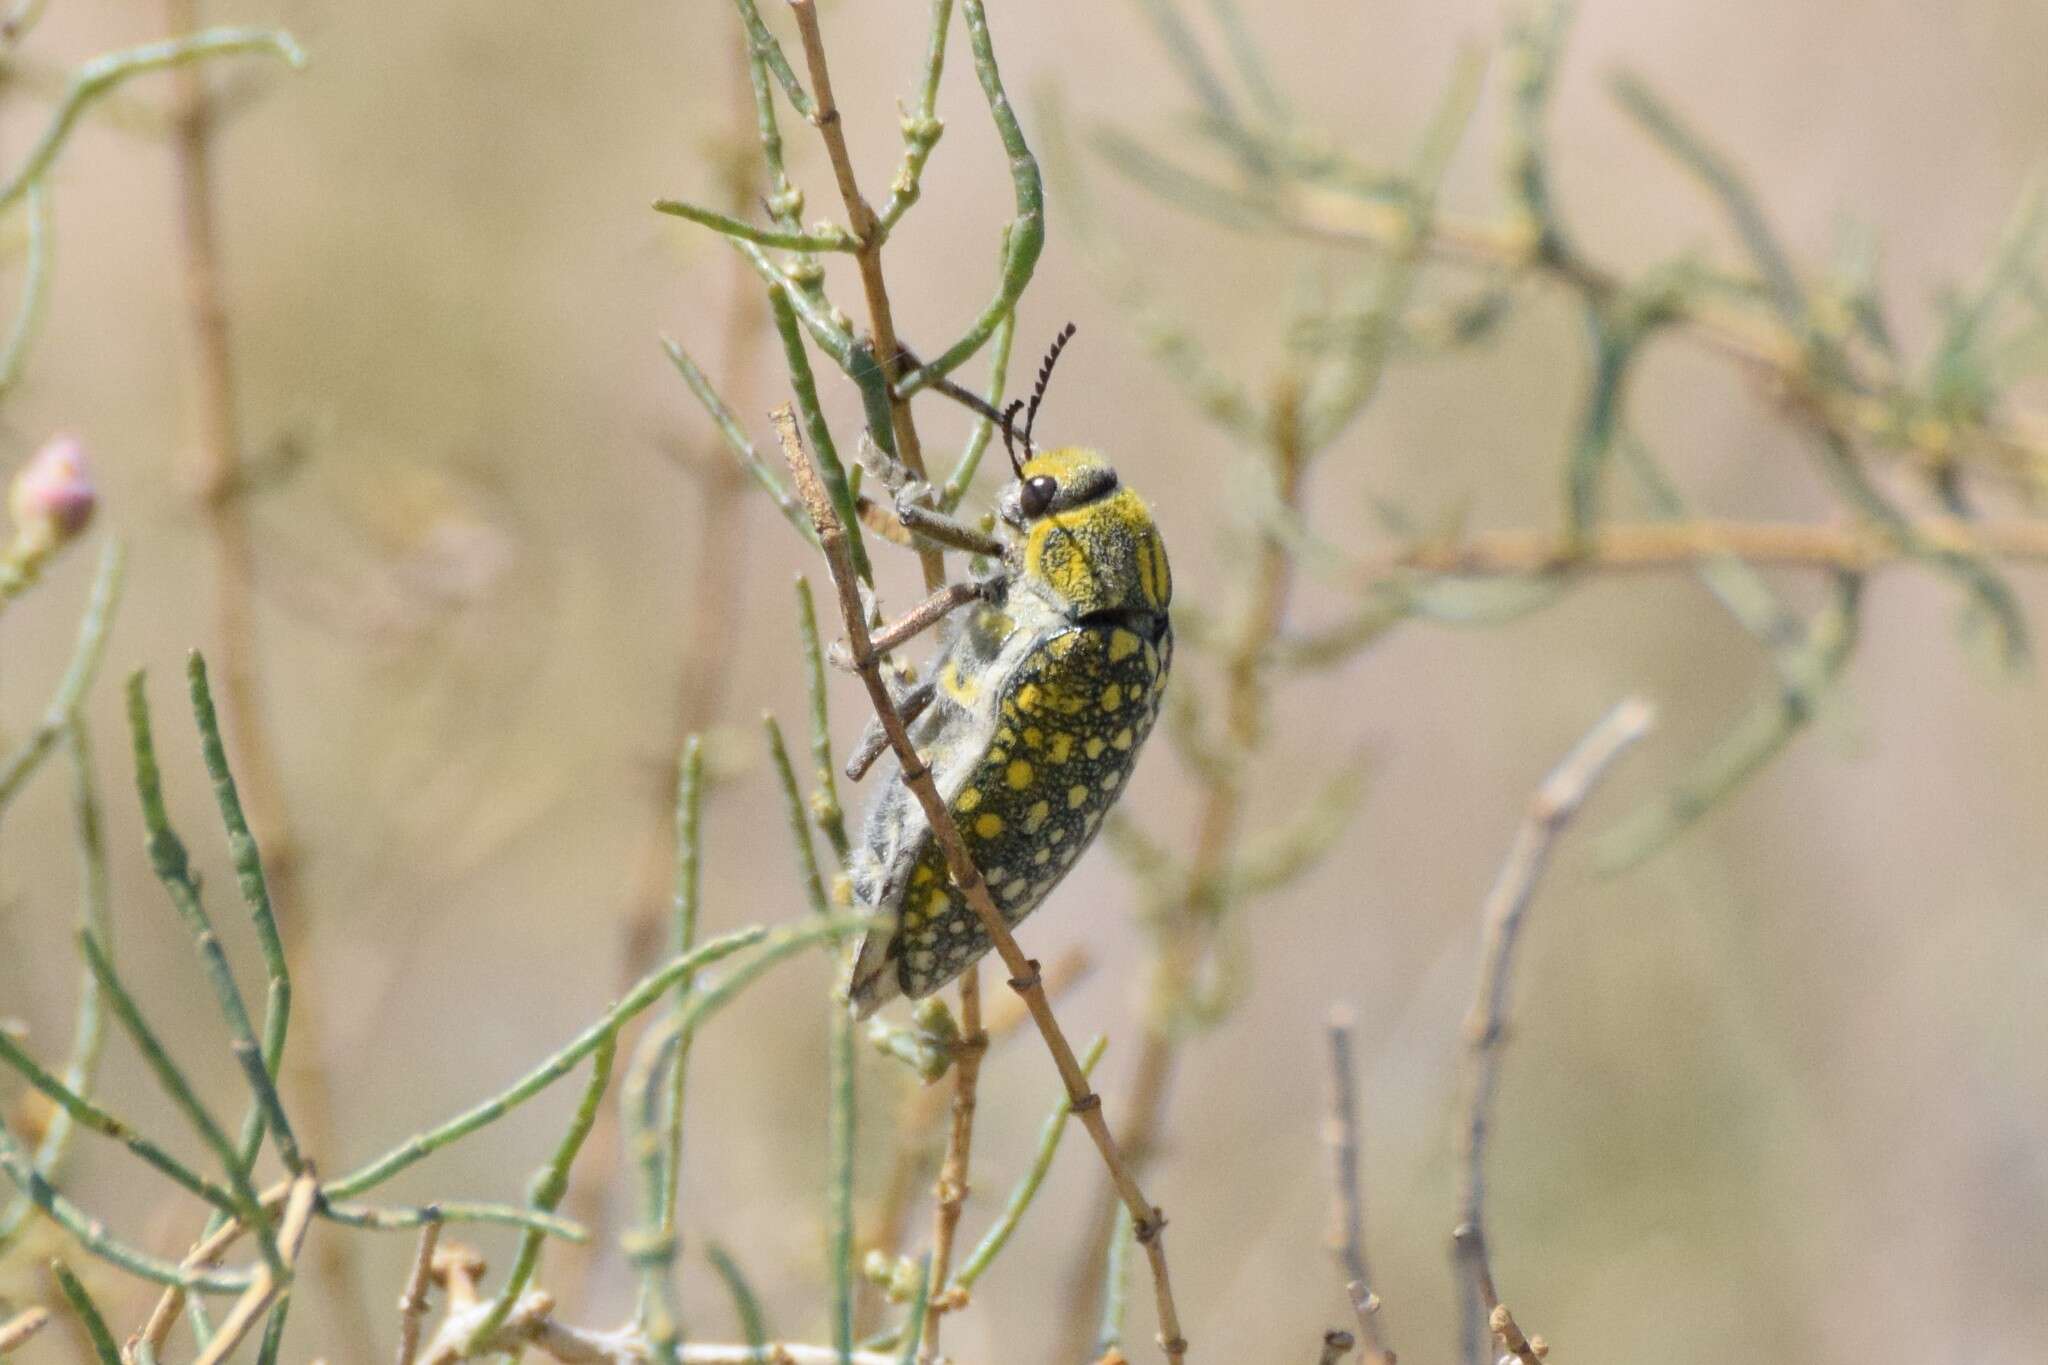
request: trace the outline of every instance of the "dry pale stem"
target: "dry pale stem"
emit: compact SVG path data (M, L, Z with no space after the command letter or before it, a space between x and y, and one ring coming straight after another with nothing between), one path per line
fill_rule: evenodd
M1864 572L1939 550L1971 557L2026 562L2048 562L2048 518L1968 523L1938 516L1913 521L1905 533L1873 524L1804 525L1795 523L1700 521L1603 524L1579 541L1535 531L1488 531L1453 541L1417 544L1357 567L1355 577L1365 585L1402 570L1466 576L1565 574L1582 571L1623 572L1686 568L1706 560L1730 555L1756 565Z
M1331 1153L1333 1194L1328 1243L1340 1269L1359 1327L1359 1339L1365 1343L1365 1359L1376 1365L1395 1365L1395 1356L1383 1338L1378 1319L1380 1299L1372 1292L1365 1250L1363 1204L1357 1124L1356 1078L1352 1047L1352 1022L1347 1012L1334 1010L1327 1029L1331 1066L1330 1107L1325 1136Z
M435 1252L441 1232L441 1223L432 1220L423 1227L406 1287L399 1301L400 1329L395 1359L397 1365L412 1365L418 1348L424 1316L429 1306L429 1290L432 1282Z
M287 1278L274 1277L267 1266L258 1267L255 1280L228 1312L210 1343L195 1360L194 1365L221 1365L255 1326L289 1284L289 1271L295 1266L312 1218L318 1192L317 1179L309 1164L291 1184L277 1232L279 1258L287 1270Z
M217 107L202 66L187 63L171 72L175 91L170 143L175 174L183 283L193 349L195 425L188 475L213 551L213 666L227 741L252 834L262 849L268 891L286 939L297 1004L293 1023L298 1043L289 1066L294 1126L303 1145L314 1153L331 1150L331 1098L322 1061L316 974L306 970L308 937L294 915L300 909L299 854L271 734L265 723L257 625L254 551L241 481L243 460L214 181L213 146ZM322 1241L315 1265L333 1310L360 1340L370 1331L362 1281L351 1239L333 1238ZM174 36L194 32L201 21L197 0L165 0L166 25Z
M1162 1348L1176 1365L1188 1351L1172 1295L1163 1239L1164 1212L1147 1202L1102 1114L1100 1097L1093 1093L1068 1039L1051 1011L1036 962L1025 956L994 902L903 723L870 644L866 622L843 531L821 483L801 445L793 412L786 404L775 411L774 422L794 480L820 538L837 591L849 647L876 714L901 765L901 777L916 798L945 857L950 875L965 895L1010 974L1010 985L1023 1001L1046 1044L1068 1094L1073 1112L1082 1120L1132 1215L1138 1240L1146 1249L1154 1284Z
M49 1313L41 1308L31 1308L13 1316L0 1325L0 1352L11 1351L23 1345L47 1325L50 1319Z
M1483 940L1475 997L1464 1026L1467 1049L1463 1120L1461 1126L1462 1184L1455 1243L1470 1278L1473 1297L1482 1312L1491 1313L1498 1307L1484 1233L1485 1151L1508 1027L1509 1003L1515 951L1526 914L1557 839L1614 761L1649 731L1655 715L1649 703L1631 697L1618 704L1580 740L1537 789L1482 908Z

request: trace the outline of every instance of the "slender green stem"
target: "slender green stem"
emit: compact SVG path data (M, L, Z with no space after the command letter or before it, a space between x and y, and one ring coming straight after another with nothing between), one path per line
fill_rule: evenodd
M830 735L824 652L818 627L813 596L808 580L800 575L795 581L799 629L806 669L810 709L810 732L814 771L810 810L842 867L852 853L837 785L838 770L834 762Z
M37 728L0 763L0 814L63 735L98 671L124 579L125 550L120 541L110 540L103 549L88 605L81 618L76 642L60 683Z
M291 1286L285 1286L270 1311L259 1346L256 1365L275 1365L281 1351L282 1341L291 1302Z
M201 740L202 753L225 829L238 886L256 933L268 976L259 1067L244 1066L248 1072L262 1071L261 1085L252 1078L252 1102L244 1117L236 1146L245 1167L252 1167L260 1151L267 1128L278 1135L279 1150L294 1174L303 1166L275 1087L287 1039L293 993L288 960L275 914L259 847L249 825L228 760L203 656L195 649L187 659L188 694ZM218 1215L209 1222L208 1232L218 1228Z
M704 407L742 467L767 493L785 519L810 543L816 545L816 533L802 509L772 470L761 458L736 417L697 365L674 340L662 337L663 348L692 392Z
M602 1039L594 1050L591 1075L582 1099L551 1161L542 1169L533 1186L530 1202L540 1212L552 1213L566 1193L571 1166L594 1125L611 1073L617 1041L615 1032ZM469 1351L475 1352L495 1334L529 1284L538 1265L545 1234L537 1229L529 1229L523 1236L503 1290L469 1336Z
M321 1217L344 1226L373 1231L411 1230L429 1223L470 1223L511 1226L536 1231L579 1245L590 1241L589 1231L577 1222L545 1212L511 1205L482 1202L446 1201L418 1207L384 1208L328 1201L318 1210Z
M747 1342L754 1360L765 1365L770 1360L767 1327L758 1297L744 1273L732 1256L720 1245L714 1243L707 1246L705 1254L733 1300L743 1340Z
M16 171L0 185L0 209L12 204L43 178L86 109L129 78L219 56L250 54L275 56L296 69L305 66L305 54L287 32L240 27L221 27L100 56L78 67L48 124Z
M782 294L804 328L837 365L850 372L857 343L848 320L824 295L818 281L811 278L804 268L804 257L786 269L775 264L762 249L744 240L726 239L774 293Z
M693 734L687 738L678 768L679 773L675 820L677 846L674 878L675 952L686 955L695 948L701 904L701 823L704 782L704 762L701 738ZM681 1175L684 1061L680 1054L670 1082L669 1105L665 1128L666 1168L657 1215L660 1226L672 1230L676 1225ZM694 972L677 980L673 1008L678 1018L687 1010L697 977Z
M765 927L753 927L720 937L674 959L642 979L593 1024L506 1089L431 1130L415 1136L349 1174L323 1185L323 1193L330 1199L347 1199L369 1190L431 1154L497 1120L559 1078L665 994L684 976L773 936Z
M810 836L804 805L779 725L771 714L763 714L763 725L771 760L783 800L785 819L791 834L803 891L812 910L820 914L828 913L829 905L818 860Z
M120 1353L112 1333L86 1288L61 1259L52 1259L50 1267L63 1295L81 1321L96 1358L103 1365L121 1365Z
M779 43L766 26L753 0L735 0L736 7L747 30L754 59L764 64L782 87L792 107L799 116L809 120L816 112L816 103L800 83Z
M885 234L894 228L920 196L922 172L943 132L943 123L936 115L937 97L943 71L946 44L953 4L951 0L931 0L929 32L923 79L915 112L905 115L902 125L905 146L902 161L891 185L891 195L878 218L878 227Z
M1040 173L1003 85L995 58L983 0L960 0L978 79L1009 162L1015 208L1008 245L994 297L955 343L912 374L899 378L898 392L906 396L966 362L988 341L1004 318L1012 312L1034 272L1044 241L1043 187Z
M1267 119L1285 123L1289 117L1287 102L1272 77L1270 69L1242 12L1233 0L1209 0L1208 6L1224 38L1238 71L1239 78Z
M858 239L836 224L797 230L759 227L715 210L685 201L664 199L653 202L656 211L685 219L710 228L727 237L750 242L759 246L803 252L852 252L859 247Z
M1049 1171L1073 1111L1070 1101L1063 1097L1042 1123L1032 1163L1009 1196L1001 1214L954 1274L952 1285L964 1290L972 1287L1006 1245L1035 1199ZM1098 1034L1082 1057L1083 1073L1091 1072L1105 1051L1108 1039Z
M1804 293L1788 254L1777 239L1754 196L1727 158L1691 128L1638 78L1623 72L1612 80L1612 92L1623 109L1684 168L1701 181L1725 209L1734 228L1764 280L1775 307L1788 322L1798 322L1805 310Z
M17 386L25 366L28 350L40 324L48 297L54 242L51 195L46 184L38 179L27 190L28 242L20 302L4 343L0 345L0 398L5 396Z
M163 793L143 675L139 670L127 680L128 714L133 742L137 789L147 836L146 844L152 866L192 939L231 1036L232 1050L254 1099L250 1129L261 1139L260 1125L267 1123L284 1164L296 1175L304 1163L275 1087L265 1047L259 1043L245 1003L203 899L185 845L170 824ZM253 878L262 899L251 902L270 963L274 982L281 981L282 947L274 944L276 931L261 884L261 865L246 826L234 827L241 814L230 777L223 788L217 775L216 792L230 818L230 840L246 896ZM194 704L208 722L213 719L202 662L191 675ZM283 1042L284 1010L272 1007L265 1028L280 1050ZM220 775L227 772L216 728L207 743L209 769L218 761ZM245 1157L238 1149L227 1159L246 1173L254 1158L253 1148Z
M1600 834L1595 841L1595 864L1610 874L1634 866L1669 844L1790 743L1813 717L1812 691L1788 687L1781 681L1751 704L1737 721L1664 796L1637 809ZM1860 622L1861 577L1842 573L1835 579L1833 599L1817 613L1806 629L1808 659L1799 670L1822 686L1837 679L1853 652Z
M5 1033L0 1031L0 1061L15 1069L29 1084L52 1100L68 1120L125 1145L129 1151L193 1194L231 1214L241 1213L242 1206L228 1190L190 1169L141 1132L99 1106L41 1066ZM101 990L96 977L90 977L95 997ZM39 1169L51 1169L38 1155Z
M929 1300L932 1257L929 1251L920 1259L917 1270L912 1280L912 1294L901 1326L898 1331L899 1349L896 1365L915 1365L922 1341L921 1330L927 1311Z
M674 1051L677 1079L687 1080L687 1057L701 1024L737 997L774 966L806 948L858 930L863 923L858 916L830 917L814 916L804 924L778 930L764 942L761 951L740 964L725 978L695 991L682 1011L658 1021L642 1038L623 1090L622 1103L631 1127L633 1150L639 1151L646 1170L656 1121L651 1108L658 1094L653 1081ZM648 1325L656 1346L665 1356L674 1344L674 1316L662 1293L678 1247L674 1236L642 1229L627 1241L628 1256L640 1267L643 1278L642 1312L665 1311L668 1321L650 1317ZM665 1277L658 1287L655 1277Z
M105 1223L64 1196L35 1166L31 1156L7 1130L0 1125L0 1168L43 1212L73 1236L89 1252L139 1278L155 1283L212 1293L237 1294L247 1289L252 1281L251 1273L190 1270L121 1243L107 1231Z
M805 423L806 433L817 459L821 477L847 531L851 555L856 571L863 581L873 582L873 574L862 537L852 490L824 414L801 330L797 326L796 307L798 300L788 288L770 290L769 300L775 325L783 343L793 393Z
M854 1233L854 1166L857 1116L855 1086L855 1046L852 1014L835 990L827 1002L829 1043L829 1105L828 1124L830 1155L829 1240L832 1280L832 1332L841 1365L851 1365L854 1342L854 1287L856 1275Z
M957 463L942 485L939 501L940 510L949 513L956 511L969 489L996 429L996 423L982 416L975 421ZM993 335L989 387L987 402L991 408L999 411L1004 401L1008 370L1016 328L1015 312L1013 308L1000 321ZM1000 256L1007 258L1011 233L1007 224L1003 230Z
M72 802L82 885L80 897L80 928L110 943L112 926L109 910L108 877L100 808L94 777L89 729L82 713L75 713L64 731L72 774ZM97 981L89 969L82 968L71 1049L60 1085L83 1102L94 1086L104 1045L104 1008ZM35 1155L35 1168L49 1176L59 1172L73 1137L76 1116L60 1098L60 1111L51 1117ZM19 1195L0 1215L0 1253L4 1253L35 1208L25 1195Z
M645 1200L642 1226L623 1240L626 1251L640 1269L642 1282L638 1314L664 1361L673 1359L678 1330L678 1310L674 1300L673 1267L680 1248L679 1215L688 1057L679 1039L697 983L695 973L676 982L669 1016L643 1035L623 1085L620 1103L629 1123L628 1150L639 1154ZM704 772L701 737L688 735L679 758L675 813L674 922L673 947L685 954L695 947L701 902L701 814ZM663 1109L658 1124L653 1110L658 1099Z
M232 1193L236 1212L252 1230L272 1275L281 1280L287 1274L266 1214L246 1166L241 1163L238 1153L180 1068L173 1061L119 977L105 949L91 933L80 934L80 946L116 1019L123 1027L168 1096L220 1162Z

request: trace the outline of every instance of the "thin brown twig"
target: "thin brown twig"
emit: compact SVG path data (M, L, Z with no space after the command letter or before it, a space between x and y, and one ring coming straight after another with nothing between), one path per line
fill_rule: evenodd
M1396 1356L1386 1343L1379 1322L1380 1299L1371 1289L1365 1247L1362 1184L1360 1175L1355 1062L1352 1047L1352 1021L1347 1010L1333 1010L1327 1029L1331 1065L1330 1106L1325 1139L1331 1151L1333 1194L1328 1244L1340 1268L1365 1348L1365 1359L1379 1365L1395 1365Z
M772 414L785 457L823 547L835 585L851 652L875 713L901 765L901 777L921 806L952 878L974 910L1010 975L1009 984L1028 1008L1065 1086L1073 1112L1080 1117L1131 1214L1139 1243L1145 1247L1153 1278L1162 1347L1172 1365L1179 1365L1188 1349L1172 1294L1163 1238L1164 1211L1148 1203L1102 1114L1101 1104L1047 1001L1038 964L1023 953L994 901L924 763L908 734L869 641L858 581L854 576L844 532L799 437L793 411L786 403Z
M2021 562L2048 562L2048 519L2032 518L1977 522L1927 516L1896 528L1874 523L1813 524L1709 520L1600 524L1575 543L1568 535L1520 530L1482 532L1448 541L1418 543L1355 565L1351 576L1361 584L1372 584L1402 570L1449 575L1486 576L1648 571L1690 567L1708 559L1731 556L1761 567L1809 568L1861 573L1935 552Z
M844 132L843 121L833 93L826 50L813 0L788 0L798 28L813 89L815 111L811 118L825 145L851 230L861 243L854 253L862 283L876 359L886 383L897 458L915 477L924 478L927 470L908 399L895 391L902 372L901 350L883 268L882 253L885 239L876 214L860 190ZM919 554L927 591L937 591L946 582L942 550L920 547Z
M170 144L175 177L183 284L191 339L196 428L189 452L189 483L205 525L213 556L213 671L242 803L262 854L268 893L284 931L297 1005L292 1023L298 1045L287 1055L294 1127L308 1151L332 1150L332 1103L319 1028L322 1015L317 974L305 970L310 938L301 925L301 859L271 730L266 723L257 621L254 545L243 495L244 460L215 188L214 141L220 111L203 66L190 64L175 68ZM333 1309L357 1339L366 1339L371 1326L353 1239L332 1238L321 1241L314 1265ZM191 33L200 25L199 0L165 0L165 20L172 35Z
M48 1311L37 1306L23 1311L0 1323L0 1352L11 1351L23 1345L45 1327L50 1320Z
M970 1191L970 1157L980 1069L989 1041L981 1015L979 964L973 964L959 978L961 1036L956 1045L954 1090L946 1154L934 1189L933 1244L927 1279L929 1289L919 1354L920 1365L930 1365L938 1359L942 1320L947 1309L945 1289L950 1275L955 1240L964 1205Z
M435 1252L443 1225L437 1220L426 1223L421 1232L413 1265L404 1291L399 1301L400 1329L395 1358L396 1365L412 1365L418 1348L424 1318L429 1306L429 1292L432 1281Z
M871 339L886 389L896 456L913 477L926 478L925 462L909 399L895 389L904 363L883 265L884 229L858 184L833 88L826 48L813 0L789 0L810 74L815 108L811 118L825 146L851 230L860 241L854 253L866 301ZM932 1289L918 1358L927 1363L937 1359L943 1309L938 1289L944 1287L961 1213L970 1188L971 1156L980 1062L988 1042L982 1023L979 970L971 967L959 977L960 1030L948 1142L935 1192L932 1258L929 1273ZM921 544L917 550L926 591L935 594L947 587L943 550Z
M1485 1153L1508 1028L1509 1000L1515 951L1530 903L1559 836L1613 762L1652 728L1654 709L1641 698L1627 698L1607 713L1573 748L1539 785L1482 907L1483 939L1475 997L1464 1026L1467 1054L1461 1134L1462 1181L1455 1244L1471 1282L1472 1299L1479 1311L1465 1314L1465 1360L1480 1360L1477 1325L1498 1306L1484 1233Z

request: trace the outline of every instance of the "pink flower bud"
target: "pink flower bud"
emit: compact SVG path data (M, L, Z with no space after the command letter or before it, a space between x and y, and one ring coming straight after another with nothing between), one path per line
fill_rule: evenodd
M66 434L49 438L16 474L9 493L9 510L22 536L54 545L72 539L83 531L93 515L97 497L81 442Z

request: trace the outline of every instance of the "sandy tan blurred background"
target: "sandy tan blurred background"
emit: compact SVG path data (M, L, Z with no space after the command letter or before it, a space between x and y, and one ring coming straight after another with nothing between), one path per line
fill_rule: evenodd
M647 210L657 195L710 196L707 134L726 122L734 23L721 4L283 4L215 16L291 26L314 55L223 139L222 212L250 441L298 433L311 459L255 507L270 710L307 856L308 924L324 974L326 1059L342 1095L339 1167L492 1090L594 1016L612 992L626 891L670 733L693 512L662 442L710 434L654 340L673 332L715 369L729 262L710 236ZM1639 871L1604 881L1568 846L1535 912L1493 1166L1496 1267L1565 1361L2032 1361L2048 1270L2048 715L2038 683L1985 680L1954 645L1952 589L1902 570L1875 580L1847 744L1810 736L1701 828ZM1257 915L1254 990L1239 1015L1190 1054L1154 1195L1173 1212L1175 1275L1201 1360L1306 1359L1345 1305L1323 1250L1320 1021L1334 1000L1359 1013L1371 1245L1394 1344L1417 1362L1449 1355L1453 1063L1475 957L1475 909L1530 785L1601 708L1634 688L1660 703L1665 725L1597 799L1590 828L1652 794L1766 682L1764 661L1687 579L1605 582L1499 632L1407 628L1349 670L1293 689L1260 788L1277 805L1353 743L1375 754L1371 795L1335 859ZM2048 154L2048 10L2033 4L1584 0L1553 125L1562 210L1598 256L1634 265L1719 236L1714 213L1612 108L1598 77L1617 63L1638 70L1741 160L1795 247L1819 259L1846 213L1878 231L1909 346L1925 342L1935 289L1976 269L2028 171ZM205 639L203 539L172 468L187 422L165 150L95 123L83 129L56 182L60 242L50 319L4 433L9 463L51 428L81 433L102 472L105 529L131 541L131 583L96 706L124 962L218 1095L233 1094L230 1062L141 854L115 706L121 671L153 670L174 803L222 894L228 882L179 695L182 652ZM692 1100L685 1236L725 1241L757 1277L778 1331L815 1335L820 1324L823 964L778 975L707 1039ZM1536 305L1468 357L1402 368L1314 485L1313 516L1331 534L1368 526L1371 495L1432 509L1469 495L1475 525L1548 525L1583 349L1563 306ZM1211 600L1233 570L1220 483L1228 452L1143 358L1064 235L1054 201L1046 258L1022 311L1021 355L1070 317L1082 327L1045 425L1110 450L1167 526L1182 591ZM1492 4L1259 5L1254 15L1296 93L1358 148L1395 156L1419 129L1461 40L1498 35ZM1738 516L1818 513L1822 497L1784 430L1728 370L1667 346L1641 378L1635 409L1703 504ZM906 335L936 339L984 298L1008 189L962 52L942 100L950 124L891 270ZM1184 108L1156 47L1124 5L1000 5L991 18L1018 97L1156 132ZM59 1039L70 1011L72 874L60 779L11 810L0 849L0 1009ZM1102 178L1096 189L1217 352L1253 367L1274 342L1269 298L1298 257L1189 223ZM1018 1244L947 1338L966 1362L1038 1358L1094 1167L1076 1140ZM1062 1010L1074 1034L1108 1030L1111 1110L1129 1050L1139 943L1115 863L1096 852L1028 928L1036 952L1085 940L1100 966ZM745 504L748 626L723 660L735 681L724 715L750 757L758 708L801 714L785 583L806 561L765 503ZM718 789L708 817L707 920L713 930L802 913L771 788L758 762ZM924 12L909 0L844 0L825 15L857 157L879 185L895 160L894 99L910 92ZM394 1195L516 1198L573 1099L565 1092L406 1175ZM0 718L18 731L46 696L90 574L83 554L5 621ZM995 1056L982 1091L981 1214L1018 1168L1055 1079L1034 1045ZM131 1164L88 1142L72 1186L163 1252L184 1235ZM154 7L56 5L36 48L64 61L154 35ZM1490 92L1447 192L1451 205L1492 207L1498 96ZM1184 784L1158 745L1128 797L1155 829L1174 830ZM896 1076L871 1068L864 1190L878 1174ZM301 1304L286 1358L363 1359ZM397 1295L410 1239L365 1240L378 1312ZM694 1255L684 1289L701 1331L731 1332L726 1304ZM117 1044L108 1090L169 1127L131 1053ZM20 97L0 111L0 145L23 147L43 115ZM614 1261L580 1317L602 1321L630 1302ZM792 136L817 214L828 183L809 139ZM850 433L859 405L835 377L827 401ZM22 1359L66 1360L74 1344L53 1333ZM2048 591L2020 576L2033 621L2048 622ZM127 1322L138 1302L97 1275Z

